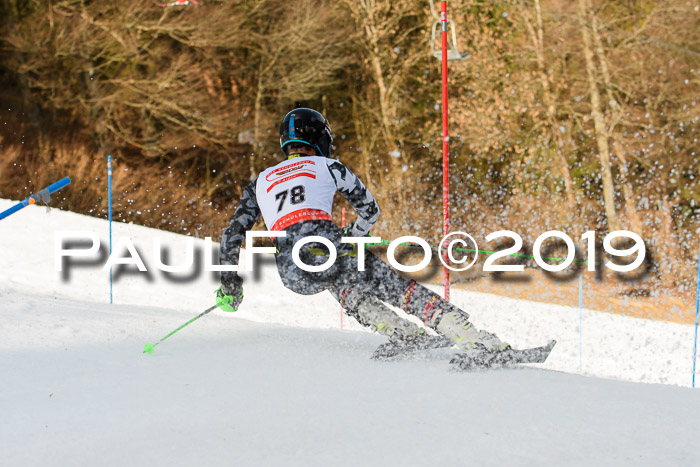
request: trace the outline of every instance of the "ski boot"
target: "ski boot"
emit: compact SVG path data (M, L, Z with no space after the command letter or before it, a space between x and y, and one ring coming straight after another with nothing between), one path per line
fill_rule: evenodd
M462 350L472 350L476 348L482 348L488 351L498 351L508 349L510 345L500 340L495 334L484 331L477 330L469 320L469 316L460 310L445 313L439 320L436 326L436 330L441 334L449 338Z
M489 350L501 350L509 348L509 344L503 342L494 334L484 331L478 331L469 320L469 315L454 305L446 301L436 294L412 280L404 294L403 309L408 313L418 316L428 326L449 339L462 350L473 350L478 344Z

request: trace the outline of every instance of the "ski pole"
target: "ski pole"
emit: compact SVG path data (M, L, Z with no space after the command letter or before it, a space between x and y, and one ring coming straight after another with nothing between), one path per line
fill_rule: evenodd
M217 308L218 308L218 304L209 308L198 315L177 328L162 338L154 344L145 344L144 347L143 353L149 354L149 355L153 353L155 347L165 340L169 337L193 322Z

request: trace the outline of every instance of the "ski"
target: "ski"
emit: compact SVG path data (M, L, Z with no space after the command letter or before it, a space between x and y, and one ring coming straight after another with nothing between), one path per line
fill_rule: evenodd
M432 349L444 348L452 346L453 342L443 336L420 335L422 336L410 336L403 340L391 340L387 343L380 345L373 354L372 359L379 360L389 359L401 355L407 355L418 351Z
M557 342L554 340L544 346L525 349L520 350L511 348L498 351L474 350L457 354L450 360L450 364L457 370L473 370L495 368L503 368L514 367L526 363L541 363L545 362Z

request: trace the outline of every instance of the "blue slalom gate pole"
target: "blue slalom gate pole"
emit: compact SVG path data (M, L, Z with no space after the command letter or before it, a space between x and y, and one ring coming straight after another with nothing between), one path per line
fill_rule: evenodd
M579 372L582 373L582 350L583 346L582 341L582 315L583 293L583 273L581 273L579 281L579 332L580 336L579 337L580 341L579 358Z
M112 251L112 160L111 155L108 155L108 213L109 235L109 252L111 257ZM113 271L110 266L110 304L113 304Z
M692 387L695 388L696 363L697 353L698 329L699 320L700 312L700 253L699 251L698 270L698 279L696 295L696 303L695 326L695 334L693 356L693 366L692 383Z
M0 213L0 220L1 220L11 215L29 205L34 204L39 201L43 201L48 205L50 199L50 195L72 183L69 177L66 177L33 194L24 200L18 203L6 210Z

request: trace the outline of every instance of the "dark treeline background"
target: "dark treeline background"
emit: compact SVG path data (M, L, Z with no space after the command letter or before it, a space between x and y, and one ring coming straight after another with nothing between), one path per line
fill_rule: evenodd
M117 219L194 235L219 237L234 210L242 189L259 170L282 159L278 141L278 124L286 112L298 105L314 107L328 116L335 135L335 154L359 174L379 199L384 212L375 233L387 238L410 233L436 241L441 234L441 112L440 62L431 54L432 17L429 0L289 0L201 1L199 6L165 7L145 0L1 0L0 5L0 97L2 120L0 139L0 197L18 199L69 174L74 183L59 196L59 207L103 217L106 211L106 154L115 157L115 206ZM481 243L486 233L503 228L517 231L530 243L545 230L561 229L576 239L585 231L633 230L643 236L654 255L656 283L682 292L692 287L699 231L700 14L697 2L678 0L450 0L449 13L466 60L450 62L450 103L452 228L471 232Z

